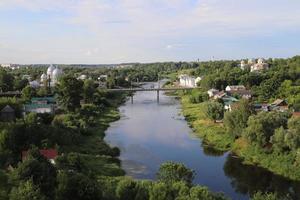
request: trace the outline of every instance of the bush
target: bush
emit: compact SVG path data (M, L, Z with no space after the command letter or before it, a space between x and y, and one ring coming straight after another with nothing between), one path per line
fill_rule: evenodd
M224 113L224 108L222 104L217 102L208 102L205 104L206 110L205 108L206 116L212 120L214 120L214 121L223 119Z
M121 200L127 200L131 199L134 200L136 196L137 192L136 185L135 181L126 178L126 179L120 181L118 184L116 191L117 197Z
M172 183L176 182L181 181L189 185L191 185L195 175L195 172L189 169L183 164L182 163L166 162L161 165L157 174L157 176L158 180L167 183Z
M10 200L46 200L46 198L41 192L39 188L40 187L35 186L31 180L27 180L29 181L23 182L17 187L12 189L12 190L9 196L10 196Z
M196 103L201 103L208 100L209 99L208 94L200 92L196 91L198 92L192 92L190 96L189 95L189 100L190 102L195 104Z

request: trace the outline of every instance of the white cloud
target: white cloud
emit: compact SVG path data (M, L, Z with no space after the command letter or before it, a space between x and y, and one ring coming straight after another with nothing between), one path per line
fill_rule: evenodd
M50 22L65 27L73 27L88 34L72 33L68 36L55 35L43 43L44 49L38 51L45 53L51 57L64 60L68 59L76 61L82 56L87 57L89 62L113 62L117 60L122 62L127 61L149 61L153 59L169 59L172 51L167 55L156 50L165 49L169 50L191 48L186 44L186 40L198 38L208 38L213 41L213 38L240 37L247 37L267 35L288 30L299 30L300 22L300 2L296 0L287 1L281 0L249 0L245 1L235 0L118 0L114 1L108 0L61 0L57 1L49 0L0 0L0 10L12 9L16 8L35 13L58 13L59 21L51 15L46 21L42 21L46 27ZM17 49L21 46L14 41L15 37L6 43ZM53 50L53 43L57 45L60 50ZM57 55L63 52L65 57ZM38 44L33 44L32 47L38 47ZM69 39L75 35L77 34L75 39ZM21 43L28 45L29 41ZM29 28L23 32L30 32ZM99 50L94 50L96 45ZM42 33L42 29L37 31ZM197 50L202 48L197 46Z

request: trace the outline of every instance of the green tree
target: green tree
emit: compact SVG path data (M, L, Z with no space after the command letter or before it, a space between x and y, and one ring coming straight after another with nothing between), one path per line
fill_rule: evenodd
M274 193L267 193L263 194L262 192L258 192L256 193L255 193L251 199L252 200L291 200L291 198L287 196L283 196L283 198L281 195L281 197Z
M158 182L153 185L150 191L150 196L149 200L172 200L174 199L172 194L172 190L170 188L166 183L162 182Z
M207 102L206 105L206 113L207 117L208 117L213 120L215 121L217 120L221 120L223 118L224 114L224 108L222 104L217 102Z
M17 90L21 91L21 89L22 91L24 87L25 88L28 84L29 83L27 79L15 79L14 85L14 89Z
M182 199L187 197L189 196L189 192L190 188L189 187L186 183L181 181L182 182L177 182L173 183L172 188L174 197L177 197L176 200L178 199Z
M275 135L271 136L271 140L270 140L273 145L273 148L276 150L280 152L285 148L286 148L285 138L286 134L286 130L282 127L279 127L281 128L276 129L274 134Z
M150 194L149 194L151 186L152 188L152 183L151 181L141 180L143 181L138 181L136 184L136 193L137 191L135 198L135 200L143 200L148 199L150 198Z
M57 98L59 102L60 105L65 109L72 112L76 110L78 108L80 108L80 103L82 92L83 85L82 81L70 76L66 76L61 79L56 87L57 94Z
M275 129L276 129L282 126L285 128L287 127L287 123L289 115L287 113L275 112L261 112L256 115L250 116L247 123L248 127L244 130L243 135L246 138L251 142L254 142L262 146L263 146L269 142L271 137L274 133Z
M134 180L127 178L125 178L119 182L117 187L116 192L117 195L120 200L126 200L130 199L134 200L136 196L137 193L136 184Z
M3 92L12 91L14 87L13 82L14 84L14 77L6 71L2 69L0 69L0 93L1 91Z
M23 89L21 93L22 93L22 99L27 102L28 102L30 101L32 97L36 95L36 93L35 89L28 85L29 86L27 86Z
M61 171L58 176L58 186L56 194L56 199L59 200L98 200L102 199L101 189L97 183L97 182L89 178L88 176L78 173L71 172Z
M107 84L107 88L114 88L116 84L115 81L115 76L112 74L108 76L106 84Z
M195 172L189 169L183 164L182 163L166 162L161 165L157 174L157 179L160 181L167 183L172 183L180 181L182 181L188 184L189 185L191 185L195 175Z
M299 132L298 132L294 129L289 129L286 134L284 140L284 141L291 151L292 150L297 150L300 146L300 136Z
M80 156L78 153L70 153L68 154L67 154L60 156L56 159L56 167L59 169L65 170L69 170L83 173L84 172L87 170L87 167L84 161Z
M93 103L94 95L94 94L96 90L95 85L93 80L89 79L88 79L84 81L83 88L83 97L86 103Z
M246 100L241 100L237 105L231 112L226 112L224 118L224 124L228 132L236 137L240 137L242 134L244 128L246 128L248 119L251 114L252 114L252 110L250 105L248 101Z
M8 199L8 193L7 195L8 189L8 177L6 173L4 171L0 170L0 199ZM0 150L1 152L1 148Z
M10 200L46 200L46 198L41 192L38 186L35 186L32 180L28 180L24 182L23 182L17 187L13 188L9 196L10 196Z
M43 194L50 198L54 197L54 191L56 184L56 170L54 166L44 157L43 157L36 148L32 150L27 153L29 154L27 159L21 163L19 165L17 169L16 170L17 179L20 181L25 181L32 180L34 185L38 186Z
M208 200L214 200L214 199L212 195L209 191L208 188L200 186L195 186L190 189L190 199L193 200L203 199Z

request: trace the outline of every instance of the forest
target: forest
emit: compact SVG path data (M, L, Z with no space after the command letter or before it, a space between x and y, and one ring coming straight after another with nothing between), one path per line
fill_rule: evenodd
M64 74L55 88L41 87L37 89L30 87L27 79L23 75L30 75L33 80L38 79L46 67L26 67L15 70L0 69L0 87L2 92L21 90L21 97L0 97L0 110L9 104L16 112L16 120L12 122L0 122L0 199L19 199L23 200L36 199L81 199L85 200L99 199L112 200L131 199L172 200L229 199L222 194L211 192L205 187L193 184L194 172L181 163L169 162L162 164L158 172L156 181L141 181L126 177L119 160L120 150L114 147L110 147L103 139L104 133L110 122L119 119L118 106L122 104L128 94L124 93L109 93L104 88L100 88L96 80L101 75L107 75L106 88L125 87L130 86L132 82L155 81L165 78L169 78L171 83L177 79L177 75L181 73L187 73L192 76L203 76L199 89L189 92L177 94L181 96L184 115L199 135L216 148L234 151L247 162L258 164L270 170L293 179L300 179L299 167L300 161L299 152L300 142L299 131L300 123L299 118L292 117L292 111L299 111L300 105L300 84L299 80L300 70L300 56L287 59L269 59L270 70L259 73L252 73L246 70L240 70L238 61L182 62L136 64L127 68L117 68L105 67L92 69L63 66ZM231 112L224 112L224 102L217 100L209 100L206 91L211 88L222 90L228 85L237 85L242 84L253 92L253 99L239 101ZM24 116L22 112L23 104L29 103L33 97L54 96L60 106L54 114L45 114L29 113ZM256 112L251 105L258 102L272 102L278 98L286 99L289 107L289 112ZM253 191L252 199L256 200L265 199L290 199L271 193L264 194L258 191ZM59 153L54 165L40 153L40 149L54 149ZM80 80L76 77L85 74L92 79ZM22 155L22 151L27 151L26 159Z

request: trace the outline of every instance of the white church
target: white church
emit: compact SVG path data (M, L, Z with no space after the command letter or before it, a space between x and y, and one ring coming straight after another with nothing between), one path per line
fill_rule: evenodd
M50 81L50 86L53 87L55 86L58 81L58 80L63 74L63 70L58 67L51 64L48 68L46 73L43 73L40 78L40 82L42 85L46 82L49 83Z
M256 63L256 60L254 59L248 59L248 60L247 64L243 59L241 62L240 66L242 70L249 69L250 69L251 72L257 72L269 69L269 65L270 64L266 63L265 59L261 58L260 57Z
M194 78L196 77L192 77L186 74L182 74L180 75L179 76L179 85L182 87L197 87L197 83L203 79L200 77Z

